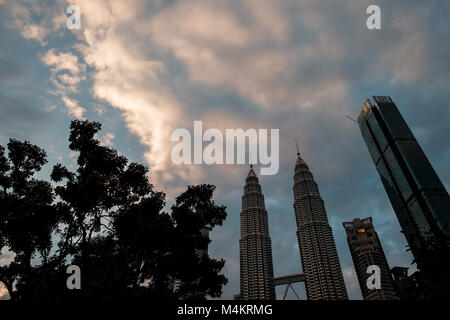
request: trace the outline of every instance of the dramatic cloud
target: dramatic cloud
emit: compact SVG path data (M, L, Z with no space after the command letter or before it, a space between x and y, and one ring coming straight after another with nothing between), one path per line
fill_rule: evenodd
M65 21L65 16L64 11L62 11L61 3L57 3L53 5L54 10L46 10L47 8L42 1L37 1L27 0L18 2L3 0L0 4L8 6L10 14L11 20L9 20L7 26L10 28L15 28L19 29L21 34L24 38L36 40L43 46L47 45L45 39L50 32L54 32L61 28L62 24L60 23ZM35 17L39 17L39 21L34 21Z
M81 1L78 3L83 13L83 32L79 36L82 40L77 47L87 64L94 69L92 74L93 84L92 90L94 97L105 101L122 112L123 117L130 131L138 136L142 144L148 148L145 154L145 159L152 165L152 170L170 178L171 174L163 172L169 164L169 151L167 147L167 139L174 128L174 124L180 116L179 103L168 87L161 83L160 78L167 75L164 64L156 58L145 54L144 37L138 38L135 30L145 17L140 15L143 4L138 2L106 1Z
M50 66L51 73L52 75L50 79L56 89L51 91L52 94L60 96L67 109L68 114L79 119L84 119L83 115L86 110L79 105L78 101L72 99L68 97L68 93L73 92L77 92L78 90L77 86L81 80L85 80L86 78L83 74L86 68L85 64L78 62L78 57L70 53L61 53L57 54L54 49L50 49L42 58L43 63L48 66Z

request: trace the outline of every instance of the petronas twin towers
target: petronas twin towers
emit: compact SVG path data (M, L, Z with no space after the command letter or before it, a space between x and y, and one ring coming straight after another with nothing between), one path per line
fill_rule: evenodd
M339 300L348 299L331 227L328 222L323 200L320 195L317 184L314 180L313 175L298 152L294 177L294 207L297 225L297 234L304 275L307 297L311 300ZM269 232L268 219L260 184L252 166L247 176L242 199L242 211L240 215L241 233L241 238L239 242L240 252L240 298L246 300L275 299L274 278L271 243Z
M328 222L323 200L320 195L317 184L314 180L313 175L304 161L297 152L297 159L295 167L294 182L294 204L297 226L297 234L299 245L303 269L306 280L306 290L308 299L315 300L340 300L347 299L347 294L333 236L331 228Z
M241 239L239 240L240 254L240 269L241 299L250 300L256 300L275 299L275 290L272 281L274 275L273 270L271 240L269 235L268 218L261 187L252 166L251 166L244 188L244 194L242 197L242 211L240 216L241 234Z

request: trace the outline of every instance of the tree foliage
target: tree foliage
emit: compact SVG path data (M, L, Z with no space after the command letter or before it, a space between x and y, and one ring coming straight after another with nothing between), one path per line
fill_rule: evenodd
M416 263L419 270L411 276L412 283L415 288L414 293L410 295L410 299L415 300L450 300L450 277L449 273L450 267L450 234L447 228L441 233L434 235L430 233L424 238L418 239L420 245L413 263Z
M115 150L101 144L96 135L101 129L100 122L72 121L70 128L69 149L78 154L76 170L72 172L61 164L55 165L51 173L51 182L35 179L47 161L45 151L29 143L11 139L6 148L0 147L0 248L7 248L15 254L14 260L9 264L0 268L0 281L5 284L12 299L142 299L146 298L163 299L204 299L208 296L217 297L228 280L220 273L225 261L210 258L208 254L209 233L215 226L220 226L226 217L225 207L216 205L212 198L215 187L210 185L189 186L186 191L177 197L170 213L165 212L165 193L156 191L149 181L148 170L145 166L130 161ZM66 267L71 264L77 265L81 268L82 290L68 290L66 286Z

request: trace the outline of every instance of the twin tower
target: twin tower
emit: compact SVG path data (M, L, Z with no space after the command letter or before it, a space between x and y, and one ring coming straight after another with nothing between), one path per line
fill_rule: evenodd
M347 300L347 294L331 228L328 222L323 200L320 195L317 184L307 165L298 152L295 166L294 183L294 205L297 227L297 234L304 275L296 275L304 279L308 300ZM260 184L252 166L250 166L242 198L242 210L240 216L240 227L241 237L239 241L240 257L240 291L239 298L245 300L255 300L276 299L272 255L271 240L269 234L268 217Z

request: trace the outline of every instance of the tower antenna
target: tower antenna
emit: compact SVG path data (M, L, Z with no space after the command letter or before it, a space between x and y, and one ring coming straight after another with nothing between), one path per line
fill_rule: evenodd
M296 147L297 151L297 155L300 155L298 144L297 140L295 140Z
M356 120L348 115L346 115L346 119L347 118L354 122L358 124L357 120Z

